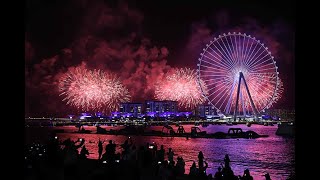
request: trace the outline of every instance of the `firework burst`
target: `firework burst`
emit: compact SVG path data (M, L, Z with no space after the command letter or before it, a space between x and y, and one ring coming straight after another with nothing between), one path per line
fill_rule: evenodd
M163 80L157 82L155 91L155 95L156 99L163 100L167 100L178 101L179 106L184 108L191 109L195 107L199 104L203 104L205 100L202 94L197 81L195 71L188 68L182 68L180 69L176 69L172 72L167 75ZM200 82L203 88L205 93L207 93L206 84L201 80Z
M129 91L122 85L120 81L115 75L105 72L101 70L89 70L84 67L80 66L70 70L60 79L59 84L59 88L60 96L64 97L63 101L65 101L67 105L73 106L83 111L94 111L107 112L113 110L117 110L120 102L128 102L130 99Z

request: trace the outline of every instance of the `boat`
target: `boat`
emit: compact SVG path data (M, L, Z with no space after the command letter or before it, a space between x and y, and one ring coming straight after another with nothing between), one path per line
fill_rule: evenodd
M83 128L80 130L74 132L77 133L88 134L92 132L91 130L86 130Z
M205 123L205 122L200 125L203 127L208 127L209 125L209 123Z
M102 128L98 127L97 128L97 134L121 135L127 136L130 135L151 136L168 137L181 137L190 138L188 137L195 138L212 138L223 139L240 138L244 138L251 139L263 137L268 137L268 135L260 135L253 131L249 131L243 132L241 128L229 128L228 132L226 133L224 132L208 133L205 131L201 131L201 129L200 128L195 126L191 127L191 131L189 132L184 131L179 131L175 132L171 126L167 125L163 127L161 131L157 130L148 131L144 131L144 129L140 127L132 126L128 126L124 128L119 130L115 130L111 129L108 131ZM85 133L91 133L89 132L82 132ZM181 128L182 130L182 126L180 126Z
M87 130L81 125L80 124L78 131L75 131L75 133L81 133L88 134L92 132L91 130Z
M295 134L294 128L294 124L292 123L280 123L282 124L278 124L278 128L276 132L276 135L282 136L286 136L293 137Z
M199 127L195 126L193 127L191 127L191 134L190 132L191 137L203 136L207 134L206 131L201 131L201 129Z
M106 134L109 132L105 129L100 127L101 126L96 126L97 130L97 132L95 133L100 134Z
M229 126L233 126L233 123L231 122L227 122L226 125Z

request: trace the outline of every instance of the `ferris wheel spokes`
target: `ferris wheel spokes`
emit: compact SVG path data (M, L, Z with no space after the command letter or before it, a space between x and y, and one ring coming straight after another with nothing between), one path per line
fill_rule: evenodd
M257 114L265 109L270 107L280 96L278 88L279 84L279 80L277 68L273 57L263 43L247 34L237 33L236 32L220 35L208 44L200 55L197 72L198 80L203 79L203 82L207 83L208 94L204 95L209 103L220 112L227 114L233 113L234 117L238 114L242 114L245 116L251 114Z

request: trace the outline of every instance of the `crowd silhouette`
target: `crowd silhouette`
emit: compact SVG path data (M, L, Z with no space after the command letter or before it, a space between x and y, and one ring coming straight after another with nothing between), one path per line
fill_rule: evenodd
M26 179L75 179L79 180L84 179L100 180L105 179L130 179L143 180L147 179L164 180L192 179L207 180L252 180L249 169L245 169L243 175L235 176L230 164L230 159L227 153L224 158L224 164L218 167L214 175L207 173L208 164L205 160L204 155L200 150L198 154L198 160L193 162L188 174L185 174L185 162L182 156L178 156L175 162L174 151L170 147L167 152L162 144L159 149L157 143L148 143L144 146L136 147L130 136L123 144L119 145L122 149L121 153L116 153L116 143L110 140L103 150L103 145L105 142L99 139L97 144L98 148L98 160L87 159L89 152L85 145L85 139L79 139L75 141L67 139L62 142L55 135L46 146L42 145L32 145L27 147L25 157L26 167ZM270 176L267 172L264 176L266 180L271 180ZM41 158L39 155L41 150ZM167 160L165 156L167 154Z

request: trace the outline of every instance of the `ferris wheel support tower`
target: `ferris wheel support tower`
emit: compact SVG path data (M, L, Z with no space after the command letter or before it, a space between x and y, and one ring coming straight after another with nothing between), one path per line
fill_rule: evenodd
M258 114L258 112L255 106L253 101L248 87L245 79L242 72L239 72L239 78L237 92L236 107L234 113L234 121L236 121L237 114L238 110L239 99L240 91L241 79L243 79L245 87L249 97L251 105L253 109L253 112L256 118Z

